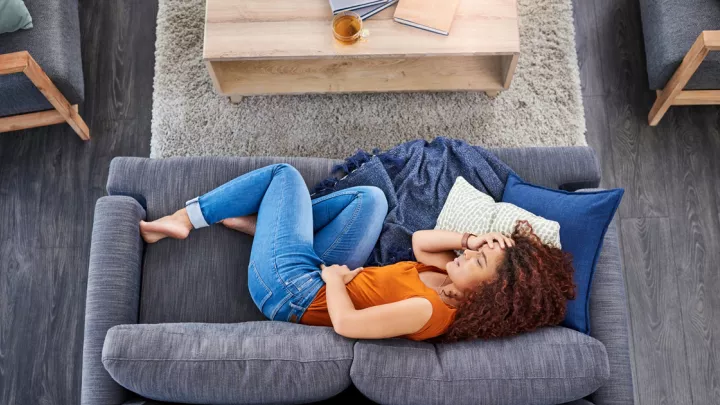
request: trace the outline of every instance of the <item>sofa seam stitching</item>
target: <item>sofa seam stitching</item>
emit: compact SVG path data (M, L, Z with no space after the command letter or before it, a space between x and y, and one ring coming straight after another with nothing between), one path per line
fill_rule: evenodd
M340 358L317 360L306 360L284 359L262 359L258 358L240 359L140 359L130 358L108 357L103 357L101 361L131 361L154 362L216 362L239 361L283 361L305 363L310 363L345 360L353 360L353 358Z
M421 377L407 376L381 376L375 375L354 373L353 375L361 377L381 378L386 379L406 379L421 380L443 382L473 381L512 380L552 380L575 379L602 379L602 377L594 376L587 377L583 376L561 377L516 377L508 378L510 377L494 378L462 378L449 380L445 379L438 379Z
M537 346L541 347L552 346L564 346L562 347L571 346L580 346L593 347L597 346L597 343L579 343L570 342L568 343L551 343L547 344L543 343L529 344L523 344L523 347L532 347ZM424 350L424 348L404 346L379 345L379 346L390 347L388 348L399 349ZM362 342L365 344L372 344L369 342ZM426 349L430 351L430 348Z

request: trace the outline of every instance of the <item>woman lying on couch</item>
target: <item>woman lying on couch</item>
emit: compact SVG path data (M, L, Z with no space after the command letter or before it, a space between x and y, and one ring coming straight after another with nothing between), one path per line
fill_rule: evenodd
M228 227L254 236L248 271L249 292L254 302L268 319L321 326L332 326L338 334L351 338L375 339L397 337L419 340L435 338L446 341L506 336L560 323L565 315L566 301L574 298L571 258L559 249L542 244L528 223L518 222L511 239L498 233L475 235L438 230L422 230L414 233L412 243L417 262L401 262L382 267L362 268L380 235L387 210L386 198L378 188L365 186L349 188L312 200L300 173L289 164L275 164L248 173L186 203L186 208L152 222L141 222L140 231L147 244L166 238L186 239L191 230L221 222ZM454 251L466 249L458 258Z

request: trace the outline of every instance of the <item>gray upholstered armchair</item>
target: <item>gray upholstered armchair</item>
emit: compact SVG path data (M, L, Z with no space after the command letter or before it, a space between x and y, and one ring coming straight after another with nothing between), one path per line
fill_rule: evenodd
M326 400L353 385L365 396L382 404L510 404L517 403L556 404L571 401L575 404L626 405L634 403L628 345L628 323L625 291L615 226L608 230L591 289L591 337L562 327L547 328L511 338L440 345L403 340L357 341L340 337L329 328L265 321L247 293L248 261L252 238L219 226L197 230L188 241L168 240L145 246L137 230L140 219L153 220L177 210L183 202L251 170L276 162L289 162L301 172L309 186L323 179L337 161L326 159L288 158L204 158L169 159L117 158L111 164L107 195L96 204L88 281L81 403L88 405L113 405L162 401L192 403L300 403ZM496 150L497 155L528 181L570 191L599 185L599 166L590 148L525 148Z
M33 28L10 33L0 34L0 114L0 132L4 132L62 123L68 123L82 140L90 140L89 128L78 113L78 104L84 100L84 88L77 0L24 0L33 20Z
M720 3L716 0L640 0L649 84L650 88L657 91L657 98L649 114L649 123L653 126L658 125L671 106L677 106L720 104Z

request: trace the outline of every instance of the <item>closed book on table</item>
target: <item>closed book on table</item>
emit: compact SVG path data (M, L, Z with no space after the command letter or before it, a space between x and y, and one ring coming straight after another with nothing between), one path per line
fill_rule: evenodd
M395 21L407 25L444 35L448 35L458 6L461 0L400 0L395 12L394 17Z
M333 14L336 14L345 11L349 11L371 6L381 5L382 4L387 3L387 0L330 0L330 4Z
M362 20L365 20L397 3L399 0L390 0L383 4L368 7L364 7L359 9L353 10L360 15Z

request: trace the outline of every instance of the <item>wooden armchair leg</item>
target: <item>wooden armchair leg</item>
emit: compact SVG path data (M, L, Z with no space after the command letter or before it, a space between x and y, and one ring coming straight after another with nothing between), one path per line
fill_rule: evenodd
M64 123L66 123L66 119L55 109L51 110L29 113L0 118L0 133L46 126ZM78 105L72 105L73 109L77 112Z
M90 134L88 126L78 112L78 106L74 104L69 111L69 115L66 119L66 121L73 129L80 138L85 141L90 140Z
M53 110L0 118L0 132L23 129L65 122L69 124L82 140L90 140L89 128L78 113L77 105L72 106L32 57L27 51L0 55L0 74L24 73L46 98L54 108Z
M692 76L710 51L715 51L720 50L720 31L704 31L700 35L686 55L678 68L667 84L665 88L657 93L657 98L649 114L649 125L656 126L667 112L672 105L683 105L710 104L720 97L720 92L716 91L682 91Z

